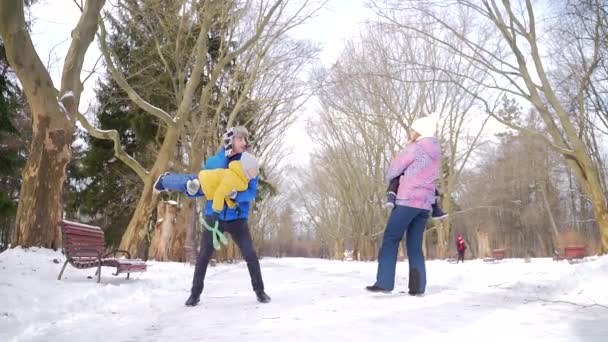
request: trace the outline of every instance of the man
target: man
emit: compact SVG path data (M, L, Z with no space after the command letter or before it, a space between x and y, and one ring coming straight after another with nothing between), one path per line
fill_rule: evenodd
M213 199L207 201L205 209L206 222L211 226L215 225L215 220L219 220L219 231L229 233L240 250L242 255L246 261L253 289L259 302L264 303L270 302L271 298L265 293L259 261L255 252L248 226L248 219L250 203L256 196L259 177L255 176L249 182L248 190L233 194L234 201L237 205L233 208L228 208L225 204L222 211L218 214L212 210ZM209 158L204 165L205 169L227 168L229 161L240 160L242 153L247 149L248 130L242 126L237 126L227 131L225 144L216 155ZM204 280L209 262L214 250L212 231L204 229L200 251L196 264L190 296L185 303L186 306L195 306L200 302L200 298L204 285Z

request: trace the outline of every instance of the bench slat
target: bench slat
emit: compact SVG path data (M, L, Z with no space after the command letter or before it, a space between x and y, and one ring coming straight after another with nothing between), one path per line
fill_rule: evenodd
M101 239L79 239L69 238L65 240L65 245L69 247L74 246L82 246L93 245L104 246L105 248L105 241Z
M79 236L98 237L102 237L103 239L104 235L103 232L96 232L77 230L65 230L65 235L68 236Z

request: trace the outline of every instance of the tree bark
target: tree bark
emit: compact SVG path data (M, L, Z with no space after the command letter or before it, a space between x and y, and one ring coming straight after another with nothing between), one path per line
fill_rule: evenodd
M144 181L144 187L138 202L134 213L121 240L120 249L129 251L132 257L144 258L145 242L146 231L149 219L158 199L158 195L153 192L153 185L156 180L167 167L170 159L175 153L179 135L179 128L171 127L167 129L166 135L154 165Z
M175 233L179 226L176 222L177 205L171 201L161 201L157 207L157 221L155 225L155 230L150 245L148 256L149 259L153 259L159 261L177 261L173 251L173 238L176 234Z

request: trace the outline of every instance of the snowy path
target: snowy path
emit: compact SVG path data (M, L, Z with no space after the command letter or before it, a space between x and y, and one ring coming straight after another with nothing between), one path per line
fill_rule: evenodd
M210 269L201 305L191 309L182 306L188 294L193 268L184 264L152 262L148 272L127 281L124 276L112 277L109 268L104 269L100 286L87 277L95 270L77 270L68 266L63 281L55 280L61 265L53 263L53 259L64 260L61 254L46 250L33 249L29 251L10 250L0 255L0 341L329 341L489 341L493 335L495 341L608 341L608 257L595 258L579 264L558 263L547 259L534 259L530 264L517 259L495 264L473 261L456 265L436 260L428 263L429 283L426 297L420 298L397 293L391 295L366 293L362 287L373 282L376 264L305 259L263 259L262 268L267 291L273 300L270 304L258 304L251 290L245 264L221 265ZM398 264L397 290L407 290L407 262ZM596 303L603 305L584 307Z

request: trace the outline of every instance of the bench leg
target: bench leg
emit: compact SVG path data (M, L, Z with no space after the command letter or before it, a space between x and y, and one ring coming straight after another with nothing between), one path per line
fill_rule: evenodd
M126 279L128 280L130 275L130 273L127 273L127 275Z
M62 275L68 263L68 259L66 257L66 260L62 268L58 277L58 280L61 280Z

